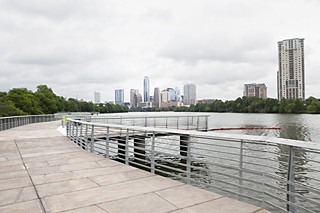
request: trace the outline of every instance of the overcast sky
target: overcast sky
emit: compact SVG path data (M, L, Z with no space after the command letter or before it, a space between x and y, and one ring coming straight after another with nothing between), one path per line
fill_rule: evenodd
M278 41L291 38L305 38L305 59L306 97L313 96L320 98L320 0L163 0L0 0L0 91L6 91L18 87L25 87L34 91L37 85L45 84L52 88L58 96L71 97L92 101L95 90L101 92L101 101L114 100L114 89L125 89L125 100L129 101L129 92L131 88L143 90L143 77L149 76L152 95L154 86L163 89L170 87L178 87L183 94L183 85L189 82L197 85L197 99L210 98L228 100L242 96L244 83L266 83L269 97L276 98L277 45Z

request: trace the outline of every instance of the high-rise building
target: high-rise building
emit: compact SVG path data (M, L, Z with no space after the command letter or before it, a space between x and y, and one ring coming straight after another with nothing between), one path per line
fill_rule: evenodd
M244 89L243 96L248 97L257 97L262 99L266 99L267 97L267 88L265 84L264 83L262 84L250 83L252 84L246 84L244 85Z
M122 89L118 89L116 90L115 91L115 104L122 105L124 104L124 90Z
M144 102L142 100L142 96L139 91L136 92L134 97L137 108L139 106L139 102L140 103Z
M183 103L186 105L196 104L196 85L194 84L185 84L184 86L184 90Z
M95 91L94 94L94 103L100 103L101 102L100 97L100 92Z
M181 102L181 93L179 88L177 87L175 87L176 95L176 102Z
M154 90L153 105L155 108L160 108L161 99L159 98L161 98L160 95L160 90L157 86Z
M136 91L136 89L130 89L130 105L133 106L134 102L134 95Z
M166 90L162 90L160 94L161 98L161 105L164 103L168 103L169 101L169 92Z
M172 88L168 88L166 89L168 92L169 97L168 98L170 102L176 102L176 91Z
M289 39L278 42L278 61L279 69L277 73L277 80L278 98L279 100L283 98L290 99L300 99L305 100L305 81L304 58L304 39L295 38L293 39Z
M149 102L150 100L150 84L149 79L146 75L144 78L144 93L143 91L144 102Z
M142 97L140 93L139 94L139 90L135 89L131 89L130 92L130 103L131 107L138 107L138 104L142 102Z

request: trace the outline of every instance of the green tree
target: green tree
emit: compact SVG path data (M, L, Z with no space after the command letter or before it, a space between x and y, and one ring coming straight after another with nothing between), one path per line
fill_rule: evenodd
M26 113L16 107L12 101L8 100L7 93L3 92L0 92L0 117L14 116L25 115Z
M8 93L8 100L12 101L15 107L16 107L24 112L24 113L29 114L43 114L36 98L34 94L30 91L25 88L13 88L15 89L11 89Z
M73 98L69 98L67 102L66 101L66 106L65 108L67 112L80 112L79 101Z
M307 104L306 109L307 113L317 114L320 113L320 101L314 98L310 101L312 102L308 102L308 106Z
M37 86L37 91L35 92L35 96L37 100L42 112L46 114L52 114L62 110L63 109L59 109L59 97L54 93L53 93L52 89L48 87L45 85L41 85Z

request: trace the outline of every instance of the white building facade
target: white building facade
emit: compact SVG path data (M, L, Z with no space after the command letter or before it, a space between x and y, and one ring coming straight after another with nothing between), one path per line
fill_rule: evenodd
M94 94L94 103L101 103L101 101L100 96L101 98L100 92L95 91Z
M305 75L304 52L304 39L295 38L293 39L289 39L278 42L278 66L279 66L277 75L277 79L278 99L281 100L282 98L291 99L300 99L305 100Z

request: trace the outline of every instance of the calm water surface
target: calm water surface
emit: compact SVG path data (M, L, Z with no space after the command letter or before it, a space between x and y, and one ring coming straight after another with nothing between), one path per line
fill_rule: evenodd
M218 131L220 132L224 132L242 134L255 135L270 136L290 139L306 141L310 141L320 143L320 115L298 114L257 114L235 113L210 113L209 124L209 128L234 127L274 127L281 128L281 130L240 130Z
M175 112L134 112L129 115L146 116L186 115L195 114L200 114L210 115L208 124L210 128L217 128L246 127L272 127L281 128L281 130L239 130L217 131L219 132L223 132L239 134L256 135L275 137L306 141L310 141L320 143L320 115L304 114L265 114L259 113L255 114L251 113L197 113ZM124 114L118 114L120 116Z

